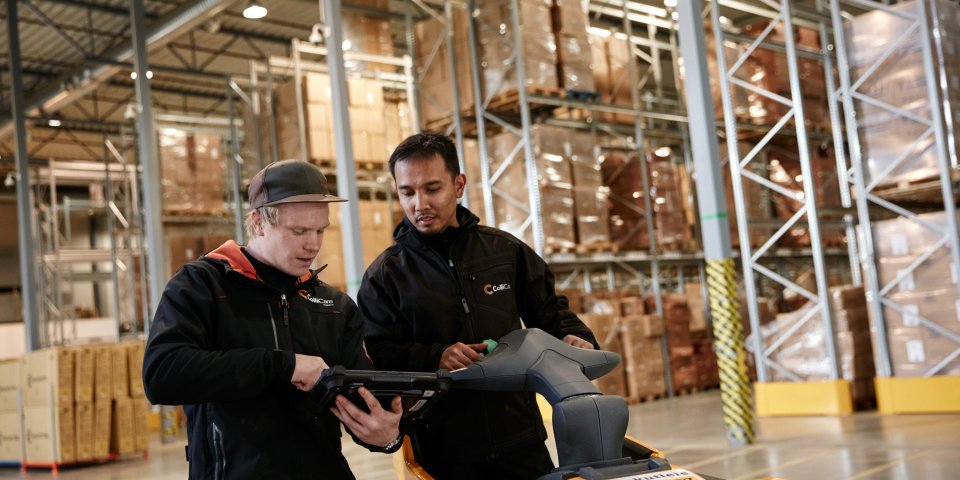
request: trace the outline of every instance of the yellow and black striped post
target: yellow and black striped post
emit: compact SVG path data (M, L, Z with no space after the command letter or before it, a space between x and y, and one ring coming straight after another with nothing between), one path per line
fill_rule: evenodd
M752 394L746 368L746 359L730 238L724 183L719 156L717 131L706 60L702 8L703 2L699 0L677 0L679 41L685 68L684 88L687 108L690 139L689 147L694 160L701 235L704 251L710 311L720 374L722 406L728 437L732 444L741 445L752 443L754 439L754 418L751 400ZM738 217L740 234L748 233L745 210ZM734 191L737 208L743 208L743 196ZM737 146L737 142L729 142L727 146L733 154ZM729 103L729 95L722 91L724 103Z
M753 443L754 437L754 423L749 379L747 374L746 357L737 291L735 281L735 268L733 259L728 258L717 260L706 260L707 288L721 384L721 397L727 434L731 443L741 445Z

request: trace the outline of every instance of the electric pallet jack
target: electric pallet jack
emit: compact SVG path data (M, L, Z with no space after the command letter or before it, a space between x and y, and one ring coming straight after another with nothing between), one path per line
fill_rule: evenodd
M621 360L614 352L579 349L569 345L539 329L532 328L513 331L496 342L489 341L488 353L480 360L468 367L450 372L442 370L434 374L403 372L376 372L344 371L341 367L325 371L314 390L322 403L329 403L339 392L353 397L358 386L366 386L386 405L396 394L404 398L404 420L416 421L429 405L450 388L489 391L524 391L540 393L553 407L553 426L559 466L537 480L564 480L580 478L587 480L718 480L672 466L662 453L626 435L628 412L626 401L620 396L603 395L590 381L612 371ZM412 449L408 440L403 448L407 478L432 479L415 461Z

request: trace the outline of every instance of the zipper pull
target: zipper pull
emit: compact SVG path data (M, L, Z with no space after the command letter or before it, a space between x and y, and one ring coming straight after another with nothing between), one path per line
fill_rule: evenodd
M461 295L460 300L465 313L470 315L470 310L468 306L467 302L464 296Z
M288 327L289 324L288 312L289 310L289 304L285 294L281 294L281 301L280 303L283 314L283 324Z

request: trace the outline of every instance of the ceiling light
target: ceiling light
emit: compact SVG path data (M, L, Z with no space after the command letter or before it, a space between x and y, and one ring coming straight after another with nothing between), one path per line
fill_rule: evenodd
M264 18L267 14L267 9L263 6L256 2L256 0L251 0L250 4L244 9L242 13L245 18L250 19L259 19Z
M60 127L61 125L62 124L60 120L56 119L49 119L47 123L48 123L48 126L53 127Z
M664 0L664 5L669 8L673 8L677 6L677 0Z
M147 79L151 79L153 78L153 74L152 70L147 70L146 73L146 77Z
M151 79L153 78L153 74L152 70L147 70L145 75L147 79ZM136 71L132 71L130 74L130 78L134 80L136 80L138 75Z

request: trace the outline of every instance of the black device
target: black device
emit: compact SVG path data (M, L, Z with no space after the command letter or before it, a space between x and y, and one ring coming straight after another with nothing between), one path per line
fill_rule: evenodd
M319 379L312 389L311 394L323 409L331 407L337 395L342 395L363 410L369 412L369 408L358 392L359 387L365 387L377 398L383 408L388 409L394 397L400 396L402 404L402 419L406 422L413 422L420 418L430 405L434 403L450 389L453 380L447 369L431 373L421 372L404 372L349 370L339 364L323 371Z

